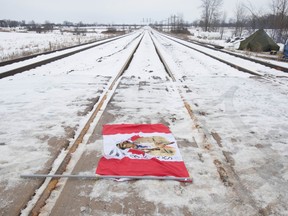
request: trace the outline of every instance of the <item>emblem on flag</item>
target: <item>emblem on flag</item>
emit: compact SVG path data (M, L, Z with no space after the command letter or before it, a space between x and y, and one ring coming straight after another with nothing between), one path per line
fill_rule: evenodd
M122 176L164 176L189 178L189 174L182 159L177 143L174 137L168 127L162 124L117 124L113 125L103 125L103 137L104 155L100 160L95 174L104 175Z

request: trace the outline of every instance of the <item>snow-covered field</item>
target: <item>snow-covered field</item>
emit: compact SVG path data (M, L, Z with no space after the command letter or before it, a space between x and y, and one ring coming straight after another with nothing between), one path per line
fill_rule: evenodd
M99 123L164 123L169 126L179 145L183 159L193 180L193 184L159 181L114 182L105 180L93 181L81 181L77 184L73 181L61 181L57 189L50 198L42 212L43 215L134 215L138 213L145 215L276 215L287 215L288 165L288 123L287 106L288 83L287 74L267 79L246 74L155 34L156 43L174 73L176 83L169 78L157 56L149 34L145 30L145 35L128 69L119 83L119 87L114 95L110 95L110 101L103 113L103 118L98 117ZM0 80L0 148L1 152L0 165L0 214L9 215L20 201L14 196L15 191L26 186L28 180L18 178L21 173L32 173L47 169L48 163L55 153L59 139L73 142L75 137L68 134L74 131L77 135L89 116L88 108L100 97L140 39L131 40L136 37L137 33L130 36L17 75ZM97 160L102 154L101 128L94 121L90 136L85 138L85 144L80 147L81 152L74 155L75 167L70 167L67 172L90 174L94 173ZM183 99L192 107L194 118L190 117L183 104ZM227 175L225 179L220 179L219 174L225 168ZM19 199L29 199L29 194L21 196ZM266 67L267 73L274 74L273 70Z
M58 30L54 30L53 32L44 33L28 32L23 32L21 33L13 31L5 32L0 31L0 61L10 60L11 59L38 53L50 51L67 47L77 45L107 38L108 35L102 34L101 32L106 30L106 28L98 29L100 28L96 28L91 31L86 32L88 33L76 35L71 32L67 32Z
M52 32L45 33L41 33L22 31L21 32L9 29L9 30L0 31L0 61L3 61L15 58L43 52L53 50L85 43L103 39L108 37L106 34L102 34L103 31L107 30L107 27L92 27L87 29L87 33L78 35L68 32L74 30L69 28L68 29L56 30ZM254 56L261 56L261 53L249 53L245 51L237 51L240 44L240 40L233 41L236 38L233 36L234 30L233 28L225 28L223 34L222 39L220 32L204 32L199 28L192 27L188 29L192 35L187 37L200 42L210 43L222 46L231 51L236 51L241 54L245 55ZM244 30L243 34L243 38L247 37L252 33ZM284 44L278 44L280 47L280 52L283 52ZM123 30L120 26L117 30ZM228 38L233 42L227 42ZM126 28L126 32L131 30ZM269 57L276 57L274 56L268 56Z

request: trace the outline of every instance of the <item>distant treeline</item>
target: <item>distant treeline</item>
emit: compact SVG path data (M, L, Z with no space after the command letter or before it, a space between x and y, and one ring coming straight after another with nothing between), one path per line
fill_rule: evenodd
M140 26L137 24L112 24L114 25L109 24L105 24L93 23L94 24L89 23L85 23L81 22L75 23L67 21L65 21L62 23L54 23L47 21L46 21L43 23L37 23L34 21L27 22L25 21L18 21L6 19L2 19L4 20L0 20L0 27L8 27L13 28L20 27L24 27L32 29L38 27L44 27L48 29L50 29L53 27L85 27L104 26L128 26L133 27Z
M72 32L76 34L86 34L87 32L86 26L87 27L93 27L102 26L107 27L107 31L103 32L106 33L123 33L124 31L125 30L130 29L134 29L139 28L139 25L133 24L112 24L114 25L106 24L99 24L95 23L93 24L89 24L81 22L75 23L67 21L65 21L62 23L52 23L48 21L45 21L45 23L37 23L33 21L28 22L24 21L6 20L0 20L0 28L22 28L23 31L34 31L38 33L43 33L47 32L52 31L55 29L59 29L63 32ZM71 27L68 30L63 27ZM119 27L124 29L119 31ZM115 28L118 27L117 29Z

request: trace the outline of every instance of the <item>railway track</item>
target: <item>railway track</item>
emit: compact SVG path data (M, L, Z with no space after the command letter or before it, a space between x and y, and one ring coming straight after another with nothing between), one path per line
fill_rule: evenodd
M44 65L73 55L105 44L122 38L128 36L126 35L122 36L118 36L114 38L107 39L103 41L99 41L91 43L79 45L72 47L67 48L46 53L43 53L18 59L0 63L0 79L7 77L33 69ZM32 59L39 57L41 60L32 61L28 61ZM18 67L17 63L20 63ZM1 70L1 66L3 67Z
M69 148L65 156L55 172L51 175L58 176L56 175L62 176L66 169L73 155L81 143L82 143L85 136L89 130L92 123L95 119L102 107L106 100L108 100L108 95L113 93L115 90L115 86L129 65L133 58L133 56L141 42L143 35L138 35L137 37L141 36L142 37L137 44L120 70L114 78L107 91L102 95L100 100L96 107L93 111L89 119L74 142ZM41 194L37 197L37 201L31 201L35 202L31 210L24 210L29 211L29 215L39 215L41 209L45 204L46 200L48 199L52 192L57 186L60 177L52 177L48 182L44 182L45 185L41 192ZM49 174L47 175L43 175L39 178L49 178ZM86 178L83 176L79 178ZM88 176L89 179L92 176ZM97 176L94 177L97 179ZM100 45L104 43L98 44ZM109 42L112 40L108 41ZM106 43L108 42L103 42ZM83 51L85 50L80 50Z
M183 89L178 88L179 93L183 101L184 106L195 125L197 125L197 130L202 138L202 142L200 143L199 147L203 149L209 149L211 153L214 165L215 165L220 178L224 185L228 187L233 187L233 192L243 203L250 204L254 209L259 209L260 215L266 215L266 213L261 212L261 207L259 207L256 201L249 195L250 193L249 189L242 183L240 178L232 165L234 160L230 153L224 150L221 142L221 137L216 133L210 133L209 131L205 130L204 126L198 119L189 103L182 94ZM168 65L156 44L153 39L153 43L158 54L159 58L165 67L165 69L172 79L174 83L177 81L174 76L176 72L171 70ZM208 55L210 57L220 61L229 65L241 71L256 75L253 71L246 70L238 66L234 65L232 66L231 63L227 62L224 60ZM200 50L195 50L197 51L202 53Z
M188 43L180 39L170 38L172 37L162 34L161 33L162 36L167 38L177 43L187 47L201 53L231 66L232 67L247 73L258 76L265 75L263 74L251 69L244 64L234 63L233 59L231 59L231 56L236 57L236 59L241 59L256 63L273 69L287 73L288 71L288 67L285 67L267 62L244 56L233 53L220 49L209 46L202 43L198 43L189 39ZM206 50L202 51L201 47L213 51L213 53L210 52ZM222 56L218 53L223 53L224 55ZM245 65L246 67L243 66Z
M85 70L92 68L92 70L95 66L93 65L101 65L103 61L105 65L106 59L107 59L112 56L116 56L123 55L124 52L124 59L126 55L125 53L128 53L130 49L132 49L134 45L139 39L141 36L141 34L135 33L134 35L130 35L130 36L126 38L126 37L121 40L117 41L118 45L114 46L115 42L115 41L110 43L106 43L105 46L97 46L97 50L96 48L87 50L85 52L81 52L72 56L66 59L73 59L77 61L77 59L80 56L91 55L90 59L92 59L91 63L90 64L92 63L92 67L90 66L85 66ZM45 87L44 88L46 82L52 83L48 85L50 85L54 82L55 83L53 79L53 75L48 78L48 80L44 78L39 80L38 78L42 76L42 70L48 67L53 68L55 68L51 70L56 71L58 70L52 65L57 65L60 63L51 63L53 64L46 65L26 72L20 75L20 77L28 77L32 75L32 73L34 77L27 78L30 80L35 80L35 77L38 77L35 82L31 81L36 84L37 83L43 83L39 85L44 87L42 93L46 92ZM74 76L75 70L77 71L77 68L72 66L74 62L70 63L68 67L69 69L69 67L73 67L73 69L71 70L67 69L67 67L65 67L61 69L61 65L60 68L60 73L56 72L58 77L56 81L57 83L59 80L59 78L63 75L66 77L63 79L67 80L62 84L67 86L69 89L70 87L69 86L73 86L76 80L70 80L69 82L69 75ZM71 107L71 104L73 107L73 103L78 103L76 102L80 99L77 97L79 90L76 90L77 92L70 94L70 96L63 97L63 100L59 101L57 103L57 99L48 97L54 101L53 103L58 104L57 107L62 105L62 108L65 103L67 104L65 105ZM97 80L100 79L96 83L100 90L96 90L98 91L93 93L95 94L96 92L96 96L92 95L87 96L90 97L96 97L94 98L88 99L89 103L95 103L98 99L97 100L98 96L102 92L101 87L102 85L104 90L105 86L105 83L101 83L103 78L103 82L109 80L108 74L107 73L105 74L99 78ZM60 141L61 137L58 141L56 137L56 140L52 141L53 143L49 143L56 146L51 148L56 148L51 154L51 159L55 159L55 158L59 153L61 158L61 149L62 147L65 152L68 145L65 144ZM92 78L89 74L81 72L82 71L82 67L80 67L80 71L78 73L80 72L79 77L80 83L83 78L82 78L83 76L88 82L87 84L89 88L87 91L87 92L91 91L89 89L94 89L95 89L94 85L96 80L94 79L92 73ZM6 108L6 110L1 109L0 111L1 119L2 117L2 122L1 127L2 126L9 124L11 118L13 118L13 113L9 112L10 108ZM0 214L8 214L7 211L9 212L9 215L17 215L19 214L21 209L18 209L12 206L7 205L9 206L4 206L4 208L0 207ZM17 74L15 77L8 79L2 79L1 81L2 85L2 93L6 92L4 91L10 92L10 89L11 90L9 86L11 84L5 85L6 84L10 82L7 80L19 80L19 76ZM120 63L115 62L115 64L113 61L113 68L118 68L121 64L123 58L119 56L119 61ZM6 138L7 137L7 139L10 139L9 136L1 136L1 146L6 145ZM50 112L48 110L43 113L42 118L37 120L39 120L39 124L37 123L39 125L43 124L41 122ZM24 205L23 204L23 200L25 200L25 198L19 199L13 199L18 206ZM5 196L9 199L11 198L8 198L14 195L9 191L11 190L7 190L7 193L1 192L1 195ZM28 192L23 194L24 198L28 194L29 197L30 189L30 181L26 183L28 186L26 188ZM1 166L1 175L5 175L9 172L5 171L7 166ZM82 111L74 114L77 114L74 117L84 116L87 115L85 110L83 115ZM22 101L27 99L23 99L23 97L16 96L14 97L9 97L13 100L12 98L17 98ZM37 185L42 182L37 180L38 181L32 181L32 185ZM3 96L1 102L1 108L5 107L5 103L4 105L3 103L5 96ZM33 89L33 84L28 86L33 90L31 91L37 92L37 86L35 90L35 88ZM25 110L25 104L29 104L35 100L30 101L30 98L28 102L27 100L27 103L24 103L23 110ZM26 112L31 112L31 111L35 105L36 104L32 105L31 105L30 109L25 111ZM72 134L68 135L68 136L71 140L74 136L74 132L73 131ZM12 145L16 142L17 138L14 135ZM25 89L21 89L23 90L20 90L21 94L25 95ZM100 55L96 52L104 53L101 55L101 59L96 57ZM6 118L4 118L3 114L4 112L6 116L10 116L9 120ZM48 75L49 77L49 72L45 71L43 75L45 76ZM21 129L17 127L18 131L18 133L21 133ZM60 110L56 111L54 108L55 115ZM38 115L36 110L35 113L34 117ZM42 103L45 104L45 100L42 100ZM25 118L21 118L23 122L24 120L25 122ZM48 163L47 167L48 167L50 163L48 159ZM73 92L73 89L70 89L70 92ZM113 49L109 48L109 47L113 46ZM25 83L25 80L24 82L20 81L20 83ZM29 143L25 143L25 145L29 145ZM0 130L4 131L3 127ZM69 100L71 101L67 103L65 101L69 101ZM13 107L17 107L17 103L16 105L14 104L15 106ZM64 140L66 135L64 133ZM13 163L18 163L16 162L10 161ZM84 97L83 99L86 97L84 93ZM20 185L18 188L22 189L21 188ZM87 60L88 56L87 59L85 56L85 60ZM4 135L3 134L1 131L1 135ZM89 75L88 76L87 78L84 77ZM38 144L34 143L36 147L36 145ZM107 49L108 48L107 52L105 49ZM49 133L49 130L46 131ZM25 146L22 147L25 149ZM92 52L93 56L91 56ZM34 76L34 72L36 73ZM46 97L48 96L44 96L44 98ZM12 103L8 103L6 104L10 104ZM24 165L25 161L23 161ZM2 192L2 188L0 188L1 190ZM58 67L59 69L59 66L55 66ZM63 94L63 91L62 93L59 94ZM60 121L59 124L61 124ZM41 126L38 127L41 128ZM9 179L8 176L7 179ZM113 69L116 70L118 69ZM63 104L62 101L64 102ZM35 118L34 121L35 123ZM58 147L59 149L57 150Z
M46 179L38 189L33 197L22 211L22 215L38 215L47 212L52 215L75 214L116 214L136 214L137 210L151 214L155 213L160 214L170 213L193 214L187 208L188 204L166 208L160 205L159 209L155 210L157 204L153 204L153 200L146 197L147 203L143 202L140 194L141 188L147 189L151 194L154 188L168 188L182 195L184 199L180 196L176 197L186 203L185 199L192 197L197 205L201 206L201 199L195 195L190 194L199 187L208 187L207 192L214 190L216 185L224 191L222 195L218 190L208 195L217 196L213 202L225 205L220 210L216 207L210 211L215 213L215 209L223 214L226 207L230 213L240 210L245 210L247 214L269 215L269 208L264 208L252 194L251 189L242 179L234 165L236 160L233 156L221 142L221 138L217 132L211 132L199 118L199 113L195 112L195 102L190 102L185 93L187 84L179 72L174 69L172 61L167 61L163 46L157 35L146 30L143 34L136 36L139 40L121 68L113 77L90 114L89 119L65 152L65 156L59 155L53 168L47 175L37 176ZM189 167L199 177L207 175L214 175L215 179L208 181L213 185L212 189L204 183L196 182L197 187L185 185L181 183L173 184L161 182L153 182L151 186L144 180L144 188L139 181L125 184L120 184L116 186L109 182L103 183L96 175L97 182L89 177L85 181L85 175L78 175L84 165L89 166L82 172L89 171L95 164L91 152L85 153L85 146L93 146L92 142L99 145L101 126L106 123L115 122L125 122L131 120L150 123L155 121L170 124L179 135L179 143L182 148ZM112 203L99 196L102 194L101 187L104 190L113 191ZM93 194L93 187L99 188L94 198L95 202L91 198L80 200L84 193ZM235 66L236 69L256 76L264 76L259 73L249 69ZM193 135L188 138L179 131L174 124L185 125L182 129L185 133L192 131ZM84 186L78 187L75 180L69 180L69 176L74 178L78 176ZM232 66L230 62L208 55L212 58ZM124 198L117 194L126 190L130 192ZM200 168L194 170L194 166L203 166L203 162L210 169ZM149 103L148 112L141 106ZM64 204L73 205L71 208L63 209ZM137 98L128 94L132 92L139 94ZM170 107L161 104L161 100L165 101ZM122 211L117 204L122 201ZM151 92L155 92L156 101L153 95L149 96ZM147 61L138 57L144 55ZM142 66L135 69L137 63ZM77 208L80 212L73 212ZM98 154L99 149L93 153ZM132 107L131 103L136 102Z
M40 53L35 54L10 60L0 62L0 67L16 63L24 61L30 59L38 57L38 56L47 55L49 54L58 52L71 49L73 48L82 47L86 45L91 45L97 42L102 41L107 39L103 39L101 40L94 41L92 42L84 43L77 45L67 47L59 49L46 52Z
M204 44L198 43L191 41L187 42L180 39L172 38L169 36L157 33L155 31L151 32L157 34L161 37L163 37L170 41L202 54L208 57L230 66L235 69L242 72L252 75L276 84L280 86L287 86L287 84L284 80L288 78L287 74L288 68L262 61L235 54L209 46ZM201 47L203 47L207 49L202 51ZM225 54L223 55L219 55L219 52ZM214 52L209 52L210 49ZM239 59L243 59L240 62ZM261 65L261 67L258 66Z
M220 179L226 187L230 187L232 192L236 196L246 205L250 205L257 209L261 209L253 198L249 194L249 190L242 184L240 179L230 162L233 160L222 148L221 144L217 143L213 139L211 134L203 129L199 121L193 111L190 105L182 94L183 88L174 86L175 90L177 90L182 102L194 125L198 125L196 130L199 134L201 142L197 142L201 149L206 151L208 149L218 174ZM47 184L47 181L44 189L40 190L41 194L36 195L36 200L32 200L33 206L31 209L24 210L29 212L30 215L38 215L53 191L57 188L61 176L65 173L73 155L77 151L78 147L82 144L85 136L89 130L92 123L95 119L101 109L106 109L105 106L108 106L109 102L115 93L120 82L125 72L129 67L143 39L144 35L143 34L141 39L131 53L121 69L114 78L106 92L102 96L100 101L96 107L79 135L69 149L66 155L55 172L50 175L52 177ZM175 83L178 81L174 74L177 73L169 67L169 63L164 58L156 38L149 34L149 37L152 42L160 62L162 62L164 68L171 83ZM49 177L49 175L42 175L42 177ZM96 128L98 123L94 123ZM146 38L148 34L146 31ZM66 175L66 177L70 177Z
M267 215L271 214L271 208L262 208L258 204L256 199L249 195L251 192L249 188L242 180L241 182L241 176L238 175L236 170L234 166L235 165L235 161L232 155L229 151L223 149L221 142L221 138L217 133L211 132L206 128L206 124L203 120L199 120L197 116L209 115L205 113L201 113L202 111L196 116L191 109L190 115L194 120L195 122L199 122L199 125L203 134L205 138L203 142L209 143L203 148L210 148L210 144L214 142L215 146L219 145L217 151L221 152L225 158L226 164L215 158L214 163L219 173L221 179L226 185L232 184L234 188L234 192L245 202L250 203L255 209L259 209L259 215ZM258 71L251 69L247 66L245 68L225 60L214 55L208 54L210 53L206 51L204 52L198 48L192 47L191 46L169 37L163 36L170 41L172 41L198 52L203 54L216 60L226 64L240 71L250 74L254 76L260 77L264 80L272 81L273 89L276 82L278 86L284 87L282 94L287 95L287 84L284 79L283 83L276 78L287 78L283 72L286 72L287 68L279 67L276 65L267 64L260 61L252 61L258 64L264 65L266 67L270 67L281 71L279 75L274 76L268 73L267 74L263 72L259 73ZM230 102L226 102L226 109L231 110L228 112L235 112L234 107L233 101L228 101ZM242 129L245 127L244 123L239 119L233 119L234 124ZM276 152L263 150L261 154L265 155L266 158L271 158L271 154L274 154ZM193 104L193 110L198 110L198 104L190 101L191 104ZM251 61L250 59L244 58L243 59ZM223 164L224 169L220 168ZM238 55L234 55L234 56L238 58ZM194 90L191 90L188 88L189 92ZM255 175L259 174L256 171ZM239 87L232 87L236 89ZM218 154L219 158L222 157ZM258 68L255 65L254 68ZM197 77L193 78L197 80ZM227 92L227 96L230 97Z
M214 48L213 45L206 45L208 44L198 42L193 40L189 40L189 42L196 44L199 44L207 48L221 52L234 56L240 58L250 61L252 61L271 68L284 72L288 73L288 68L278 65L270 63L269 62L257 59L248 57L246 56L231 52L225 50L221 50L223 49L216 46L218 45L214 45ZM281 60L281 62L286 62L285 60Z
M136 53L139 46L142 40L143 34L142 37L125 62L121 69L114 78L107 90L102 96L97 106L94 110L89 119L82 130L77 138L68 150L65 156L55 172L51 173L47 175L36 175L33 177L39 178L50 178L49 182L44 182L42 188L39 193L34 196L34 201L33 199L29 202L34 204L31 205L23 211L31 215L39 215L41 209L45 204L47 200L51 194L53 190L55 190L59 181L63 175L68 166L73 154L82 143L85 135L86 135L90 128L90 126L95 119L101 109L103 109L103 104L107 104L116 90L120 80L130 64L133 59L134 54ZM160 53L158 53L160 60L162 61L169 76L173 81L176 81ZM75 176L71 175L66 175L69 179L70 177L75 178L86 179L85 175L80 177ZM99 177L91 175L87 178L98 179ZM24 178L28 178L34 175L23 175Z

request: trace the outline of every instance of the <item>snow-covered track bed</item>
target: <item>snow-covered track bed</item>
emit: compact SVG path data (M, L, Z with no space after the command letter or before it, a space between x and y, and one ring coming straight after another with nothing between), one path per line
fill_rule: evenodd
M0 128L1 147L19 147L25 133L23 146L27 151L21 150L32 158L18 156L23 166L15 164L16 168L9 170L13 165L8 159L1 161L0 172L8 179L12 179L14 183L9 185L1 178L0 189L5 188L1 204L0 213L13 215L20 212L24 215L175 215L267 215L272 214L283 215L287 213L287 142L288 117L286 113L288 88L284 79L279 82L267 80L266 76L244 73L226 64L183 46L154 33L148 27L142 36L130 41L107 44L101 49L99 47L75 56L52 63L54 67L47 65L22 74L0 80L2 88L12 92L13 88L19 83L27 88L31 84L39 81L36 76L42 75L37 91L45 95L47 90L62 89L53 94L55 98L49 98L55 105L44 103L48 115L43 123L35 113L32 121L40 121L23 130L16 128L17 124L25 125L25 115L15 114L18 110L11 107L29 104L23 110L27 112L32 106L27 100L32 98L40 103L45 101L28 92L19 91L0 101L0 105L8 111L5 121L11 124L17 119L10 132L4 126ZM145 124L163 123L168 126L176 139L187 168L193 180L193 184L174 181L146 180L119 182L103 179L85 179L80 177L94 175L97 164L102 154L102 125L120 123ZM66 148L55 149L52 145L47 150L47 142L50 138L63 136L62 127L69 131L74 126L75 133L68 141ZM45 182L38 179L19 179L20 174L30 173L63 175L65 178L46 178ZM85 107L85 98L93 98L98 98L84 117L75 116L81 106ZM17 190L27 191L21 202L11 194ZM70 98L60 113L56 107L61 106L60 100ZM41 112L41 106L35 106L34 110L39 109L39 115L45 116L45 112ZM46 89L42 88L43 80L47 80ZM35 160L41 164L36 166L31 161ZM69 175L80 176L69 180ZM39 160L40 155L45 155L46 159ZM30 189L28 184L35 184ZM57 121L61 127L56 127ZM74 86L69 87L70 81ZM68 69L62 65L69 65ZM27 79L32 79L30 84ZM0 114L4 113L0 108ZM76 84L81 81L81 85Z
M244 72L249 73L253 75L264 75L281 76L288 72L288 67L282 66L279 64L274 64L267 61L262 61L254 58L250 58L242 55L240 55L230 52L209 46L202 43L198 43L194 41L187 41L176 38L162 34L160 34L164 37L168 38L173 41L187 47L199 52L203 54L227 64L235 68Z
M30 59L35 58L42 55L47 55L53 53L62 51L74 48L86 46L84 45L95 45L95 42L99 42L108 39L107 37L106 39L96 40L92 42L84 43L76 45L63 48L50 51L34 54L18 58L10 60L8 60L0 62L0 67L12 64L19 62L21 62ZM118 37L117 35L116 37Z
M24 72L35 68L61 59L95 47L120 39L123 37L128 36L126 35L122 36L117 36L117 37L95 42L82 45L79 45L69 48L53 51L46 53L39 54L22 58L0 63L0 79L3 78L15 75L16 74Z
M1 118L0 133L2 156L0 162L0 171L1 175L0 182L1 198L0 215L18 215L38 188L43 184L51 186L42 180L29 180L19 184L18 171L36 170L40 173L45 174L52 172L62 173L71 158L71 154L75 152L88 130L90 125L104 102L108 92L115 84L128 63L127 61L136 48L143 35L139 32L87 50L33 69L23 73L1 79L0 83L1 89L0 114ZM22 196L15 196L16 191Z
M240 58L264 65L265 66L281 71L286 72L287 74L288 70L287 61L284 59L267 58L267 56L266 55L266 59L254 57L250 57L242 53L238 53L234 51L225 50L224 47L218 45L207 43L201 42L194 40L188 39L190 40L184 40L195 44L200 45L213 50L221 52Z
M199 127L209 140L212 135L212 140L216 140L216 146L207 145L207 149L220 153L221 149L228 165L224 163L225 172L220 168L224 174L223 181L232 182L234 193L246 202L251 203L250 208L259 209L258 214L262 215L273 214L285 215L288 210L284 206L288 196L281 192L286 190L288 164L287 163L287 143L288 135L286 131L288 128L286 111L288 104L287 96L288 92L288 83L287 74L266 67L265 72L258 75L241 72L237 67L233 68L215 58L211 58L206 55L188 47L154 33L158 45L161 49L164 57L171 63L171 69L178 72L174 76L183 89L182 96L192 109ZM264 70L263 66L248 62L242 65L259 73ZM251 213L238 212L233 214L246 215ZM235 60L235 64L241 65L242 59L240 63ZM215 165L219 162L214 160ZM275 197L270 200L269 196ZM278 75L270 75L274 73Z

